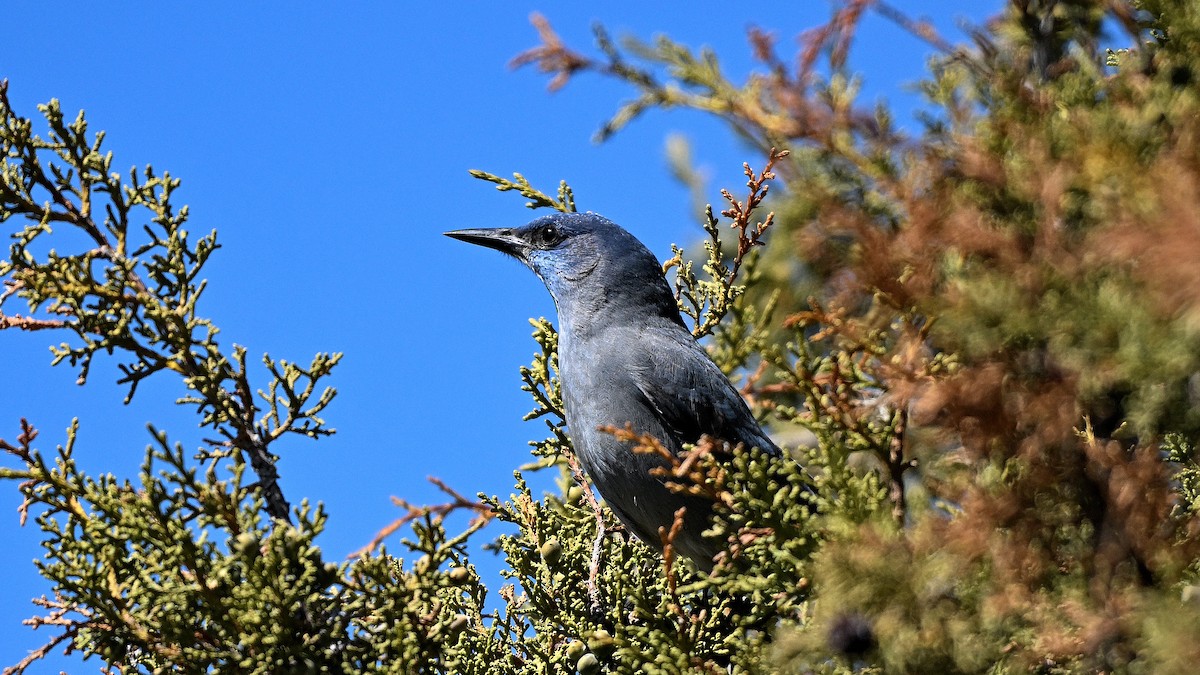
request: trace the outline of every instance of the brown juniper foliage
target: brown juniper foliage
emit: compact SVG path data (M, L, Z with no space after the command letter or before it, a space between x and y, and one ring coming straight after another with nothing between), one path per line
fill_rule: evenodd
M643 63L631 67L601 34L602 59L557 53L566 48L553 39L524 57L557 77L591 70L626 80L640 92L604 129L607 134L651 106L686 106L714 112L759 148L790 147L793 159L776 169L790 192L777 203L779 228L751 298L804 285L821 301L806 308L794 292L780 300L792 326L816 332L832 360L826 373L801 372L769 349L763 355L786 373L758 392L767 403L801 400L800 420L847 414L838 431L883 440L869 425L891 416L893 446L865 441L892 500L894 522L874 520L836 531L815 555L813 618L802 629L780 636L777 651L792 668L832 668L822 635L852 613L872 622L875 648L860 661L902 673L1040 669L1049 671L1180 670L1199 664L1200 608L1194 601L1199 548L1195 497L1180 489L1195 472L1200 354L1200 282L1194 261L1200 250L1200 121L1196 76L1200 63L1200 9L1193 2L1014 2L966 48L955 48L887 6L879 8L943 50L923 88L934 107L922 136L907 139L893 130L885 112L856 108L853 79L843 68L856 21L874 2L849 2L827 26L808 33L794 69L777 57L770 36L754 31L751 41L768 71L739 87L723 80L712 59L689 59L669 40L627 46ZM873 383L873 393L838 401L842 363ZM827 57L831 73L820 77L814 67ZM808 263L799 279L792 270L797 257Z
M653 108L686 107L717 115L764 158L747 166L748 190L705 218L705 255L695 261L676 248L667 262L682 310L761 417L800 461L772 461L752 451L718 459L704 442L663 475L680 489L708 493L721 504L713 532L730 543L712 576L704 576L667 557L626 539L579 472L562 420L552 325L533 321L539 353L521 375L548 432L521 471L559 471L559 493L535 496L518 471L514 495L471 500L443 484L450 501L429 508L400 503L406 513L354 562L331 565L311 542L325 524L320 509L291 509L273 484L272 442L284 433L330 434L319 414L333 395L316 391L338 358L320 355L309 368L269 360L268 409L258 408L240 348L225 352L198 308L200 267L215 248L215 234L190 244L169 198L178 181L149 171L121 180L81 118L68 125L53 102L43 108L50 134L44 139L0 97L0 221L16 225L10 256L1 263L0 327L71 333L56 357L82 369L101 351L121 355L128 384L174 371L196 392L189 404L219 436L197 461L157 432L137 482L80 473L73 429L50 461L35 449L31 424L0 446L11 459L0 475L15 480L45 537L46 616L32 622L54 632L48 643L98 656L112 672L772 673L777 672L1194 672L1200 651L1200 255L1200 5L1184 0L1014 0L966 46L956 46L884 2L849 0L803 38L793 62L778 55L772 35L753 29L748 37L762 68L741 85L725 78L716 57L669 41L615 43L600 29L596 57L572 50L537 16L542 44L515 59L546 72L555 91L588 72L620 79L637 92L600 130L602 139ZM938 50L923 86L930 112L919 135L896 131L885 108L863 109L846 64L857 23L866 11L878 11ZM489 594L464 547L494 518L518 525L493 543L507 561L504 584ZM523 178L474 173L538 207L575 210L574 196L564 182L552 197ZM48 223L80 229L95 245L72 254L40 255ZM461 509L476 515L463 533L447 534L442 518ZM147 236L127 230L131 210L150 212ZM380 544L402 527L404 559L391 557ZM657 440L612 428L652 453ZM20 673L36 654L4 672Z

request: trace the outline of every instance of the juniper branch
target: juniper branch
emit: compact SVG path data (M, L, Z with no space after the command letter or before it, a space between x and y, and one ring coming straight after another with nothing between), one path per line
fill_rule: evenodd
M65 362L78 368L78 383L84 384L97 353L121 354L119 383L128 386L125 402L131 401L142 381L164 371L176 372L191 392L178 402L195 406L204 426L214 427L224 448L247 454L260 482L269 515L286 522L291 508L279 487L271 443L288 431L316 437L333 433L318 415L335 396L335 389L315 387L337 362L341 355L318 354L308 369L264 358L274 379L269 386L268 412L261 414L246 366L244 349L235 346L231 359L221 348L213 322L198 313L198 304L207 283L199 277L207 260L219 248L215 230L193 241L185 227L189 215L187 206L176 209L171 200L181 181L149 166L124 178L112 170L113 154L103 152L104 133L90 134L83 112L68 123L56 99L39 107L49 132L46 139L34 133L32 120L17 115L9 101L7 80L0 84L0 221L23 219L27 224L14 233L8 256L0 265L5 290L0 296L0 329L66 330L75 340L52 347L54 365ZM52 233L51 223L67 225L85 234L89 247L75 253L38 253L33 246ZM4 306L19 297L26 302L30 315L5 314ZM137 236L139 217L149 218ZM297 390L292 386L302 379L305 385Z

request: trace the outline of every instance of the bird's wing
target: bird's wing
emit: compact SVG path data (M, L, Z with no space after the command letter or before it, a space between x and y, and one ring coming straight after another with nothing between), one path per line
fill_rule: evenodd
M630 373L638 389L664 428L686 442L696 442L703 433L735 445L739 443L778 455L780 451L761 429L742 398L724 374L711 360L701 346L686 332L674 332L640 337L644 341L648 338L653 348L641 351L646 356L635 364Z

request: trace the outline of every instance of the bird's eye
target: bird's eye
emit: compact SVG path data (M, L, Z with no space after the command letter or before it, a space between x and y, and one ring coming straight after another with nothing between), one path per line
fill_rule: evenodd
M555 246L561 242L563 238L562 234L556 226L552 224L546 224L535 231L536 244L540 247L547 248Z

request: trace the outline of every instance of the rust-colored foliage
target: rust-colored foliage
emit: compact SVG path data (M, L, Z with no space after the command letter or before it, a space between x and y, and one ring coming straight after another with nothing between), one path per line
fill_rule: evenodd
M746 394L769 405L808 401L800 419L834 421L849 432L891 410L896 442L873 452L890 483L898 539L884 547L874 523L829 546L825 556L899 546L919 572L925 559L954 560L938 578L962 595L959 619L973 623L976 636L999 630L987 658L1030 666L1114 669L1154 640L1142 631L1197 575L1197 514L1182 506L1164 443L1194 442L1200 430L1200 265L1200 102L1194 85L1200 68L1200 11L1192 3L1015 1L966 47L952 47L929 27L880 2L845 2L827 25L803 33L793 66L777 56L774 36L755 28L750 34L751 48L766 68L741 86L706 81L680 68L668 106L684 105L716 113L758 148L787 147L793 155L775 169L788 194L777 203L776 237L761 266L782 292L788 321L877 384L876 396L864 396L841 381L838 368L777 381L756 372ZM870 7L923 38L942 53L924 90L938 110L922 136L905 138L884 117L858 108L844 67L857 24ZM852 585L877 591L863 611L881 618L912 600L863 573L864 565L828 566L828 602L855 607ZM932 662L903 644L906 631L881 625L881 662L899 670L932 667L972 670L971 659L948 651ZM652 75L577 55L566 70L533 50L523 58L554 74L556 89L577 71L592 70L624 78L646 93L660 86ZM788 285L796 279L771 269L804 260L814 298L803 303ZM934 611L927 606L908 606L909 620L918 625ZM914 481L923 499L905 499ZM1130 50L1103 52L1103 44Z

